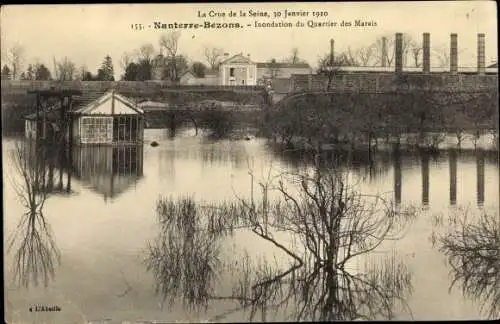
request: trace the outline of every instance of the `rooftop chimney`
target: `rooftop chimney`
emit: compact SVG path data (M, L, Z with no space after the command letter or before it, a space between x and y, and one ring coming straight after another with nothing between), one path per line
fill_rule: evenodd
M480 33L478 34L477 45L477 56L478 54L477 61L477 65L478 73L480 74L484 74L485 72L485 35L484 33Z
M398 73L402 72L403 66L403 34L401 33L396 33L395 46L395 72Z
M455 74L458 72L458 47L457 34L453 32L450 36L450 73Z
M382 37L382 54L381 52L382 59L382 65L380 66L384 67L386 66L387 54L387 41L386 37Z
M423 72L425 73L429 73L430 71L430 34L428 33L423 33Z
M332 66L334 65L334 39L331 39L330 42L330 60L329 65Z

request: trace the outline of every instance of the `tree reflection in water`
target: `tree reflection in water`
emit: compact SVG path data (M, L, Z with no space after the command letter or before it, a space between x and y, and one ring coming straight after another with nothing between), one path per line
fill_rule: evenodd
M294 173L290 178L299 188L296 192L284 184L290 174L280 176L277 186L271 181L260 183L263 195L258 202L254 197L230 202L203 204L191 198L161 198L157 204L157 214L161 229L158 239L149 244L149 253L145 260L148 270L154 274L157 293L172 303L179 297L189 307L207 307L211 300L231 300L238 304L235 310L248 310L251 321L259 311L264 320L270 311L285 313L292 320L394 319L396 307L412 314L404 300L411 291L411 276L405 264L394 255L385 259L379 257L377 263L370 263L363 269L349 270L355 260L366 257L386 240L397 239L416 211L396 208L382 197L361 194L348 184L344 173L317 167L312 172ZM224 240L242 228L249 230L259 239L266 241L289 257L290 265L284 269L284 263L273 265L267 260L257 261L248 255L236 256L226 263L220 255ZM230 282L225 276L231 276L235 280L231 294L224 296L216 294L216 284ZM269 200L270 191L277 191L281 199ZM291 240L283 239L279 232L290 234Z
M482 303L481 311L492 319L500 317L500 221L497 212L491 214L481 210L476 214L472 214L474 221L471 220L471 211L467 208L460 208L451 213L449 230L438 239L439 250L445 254L451 267L452 282L450 286L450 291L457 283L461 283L463 294L478 300Z
M11 157L16 170L20 177L20 181L13 180L12 183L25 212L22 216L17 226L8 238L7 253L13 252L13 260L12 271L14 279L18 284L28 288L32 281L36 287L42 280L46 287L50 280L54 277L56 265L60 262L60 253L56 246L51 229L43 214L44 205L50 191L47 187L48 182L47 170L48 158L45 149L32 143L17 143Z

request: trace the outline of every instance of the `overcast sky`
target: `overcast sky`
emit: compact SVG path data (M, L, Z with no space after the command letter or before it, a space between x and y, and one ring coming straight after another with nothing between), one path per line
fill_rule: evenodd
M497 59L496 3L492 1L449 1L445 2L329 3L290 3L164 4L54 5L13 5L1 7L2 62L6 50L17 42L25 48L25 65L36 62L45 63L52 69L52 57L57 59L67 56L75 62L78 67L84 65L94 73L108 53L113 59L117 77L121 74L119 61L123 53L138 48L145 43L152 43L158 51L158 40L163 30L157 30L147 27L155 21L166 23L180 22L199 23L208 20L215 22L243 22L245 27L236 29L183 29L178 51L193 60L203 60L203 46L207 44L221 47L230 54L242 52L250 55L254 61L266 61L272 58L281 59L287 56L292 47L298 47L301 57L314 66L319 55L329 51L329 39L334 37L336 53L350 46L354 48L369 44L382 35L391 35L397 32L410 33L416 40L421 41L423 31L431 33L431 47L443 46L449 48L450 33L457 33L460 54L459 66L476 66L477 33L486 33L486 65ZM308 17L284 19L264 18L198 18L198 11L207 12L213 10L219 12L238 11L281 11L285 9L296 11L326 11L329 17L317 18ZM333 21L353 21L357 19L376 22L376 27L268 28L258 28L246 26L255 22L290 21L294 23L299 19L306 23L310 19L318 22ZM131 24L143 24L145 29L137 32L131 29Z

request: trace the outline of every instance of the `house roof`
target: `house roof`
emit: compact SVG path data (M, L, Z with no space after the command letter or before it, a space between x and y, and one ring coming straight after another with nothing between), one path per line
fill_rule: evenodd
M167 103L148 100L140 103L137 105L142 109L159 109L168 108L169 106L169 104Z
M73 111L74 114L99 114L103 115L122 114L144 114L143 110L139 108L136 104L129 99L117 93L116 91L110 90L95 100Z
M89 109L96 106L110 98L111 91L92 90L94 91L85 91L83 95L74 97L71 113L82 114L85 109ZM43 118L45 112L47 120L58 120L60 116L61 103L58 101L40 112L39 113L39 118ZM143 112L138 106L129 99L115 92L114 96L121 104L128 107L138 113L142 114ZM23 119L32 120L36 119L36 112L29 114L22 117Z
M291 79L289 78L274 78L276 79L272 80L272 90L273 90L277 93L287 93L290 91Z
M236 63L255 64L254 62L247 57L244 56L243 53L239 53L220 62L220 64Z
M190 75L194 77L194 75L191 71L187 71L185 72L180 76L181 78L185 76Z
M205 71L205 75L218 75L219 73L220 72L216 69L212 70L212 69Z
M309 64L307 63L294 63L296 64L288 63L284 63L278 62L274 63L266 62L259 63L261 62L257 63L257 68L304 68L310 69L311 68Z
M486 67L488 68L498 68L498 63L496 62L492 64L488 66Z

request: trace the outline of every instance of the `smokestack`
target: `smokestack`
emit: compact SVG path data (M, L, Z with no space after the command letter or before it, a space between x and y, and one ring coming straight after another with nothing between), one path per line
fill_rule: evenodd
M382 37L382 54L381 52L382 58L382 67L386 67L387 57L387 41L386 37Z
M395 72L398 73L402 72L403 66L403 34L401 33L396 33L395 50Z
M330 42L330 66L333 66L334 64L334 39L331 39Z
M485 72L485 35L484 33L480 33L478 34L477 47L477 65L478 73L480 74L484 74Z
M450 73L455 74L458 72L458 47L457 34L452 32L450 40Z
M423 72L426 73L430 73L430 34L428 33L423 33Z

